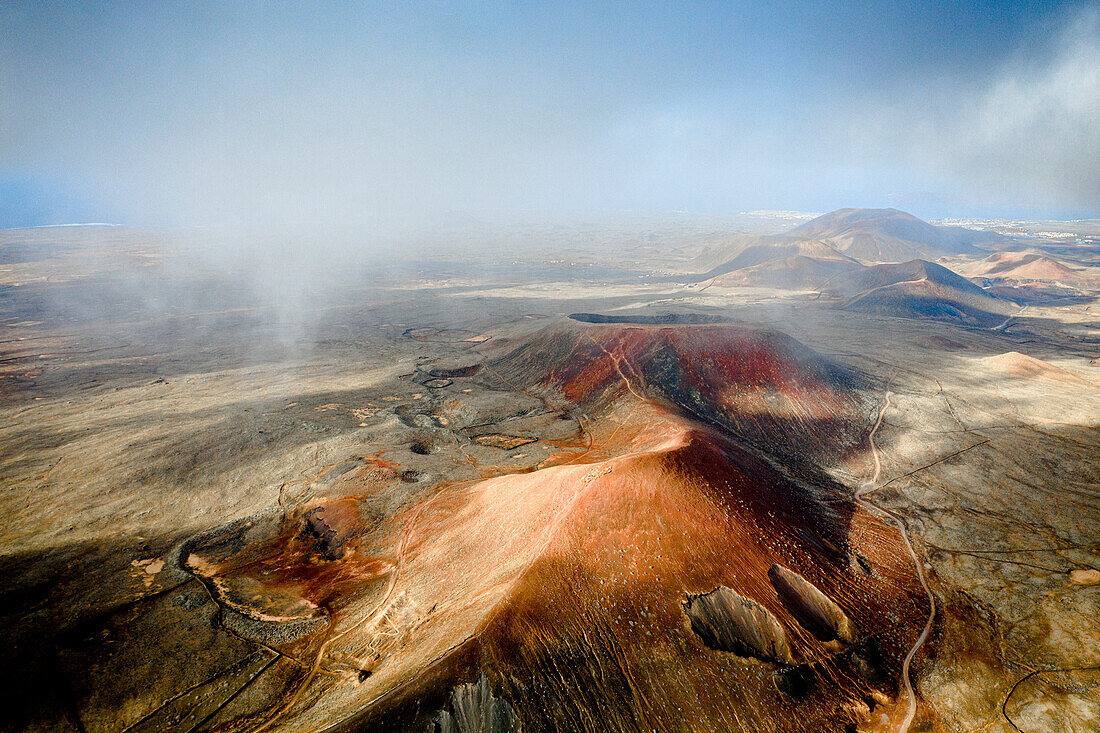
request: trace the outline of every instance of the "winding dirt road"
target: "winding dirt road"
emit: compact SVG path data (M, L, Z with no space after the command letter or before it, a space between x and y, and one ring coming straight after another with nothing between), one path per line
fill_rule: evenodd
M875 441L875 435L883 423L885 412L891 405L892 392L886 391L884 403L877 420L869 436L869 441L874 463L874 469L872 478L860 485L854 496L856 503L873 513L884 517L898 528L907 550L913 562L920 582L926 594L930 604L929 616L923 630L904 659L902 671L902 677L907 697L907 714L897 728L897 733L907 733L915 717L917 705L916 695L911 680L910 669L912 661L920 647L925 643L930 634L936 611L935 599L928 585L925 575L923 562L914 551L904 519L899 515L863 500L863 496L877 489L881 471L881 460Z
M1023 315L1030 306L1024 305L1017 313L1011 315L999 324L992 327L988 330L995 331L1002 331L1007 328L1011 321Z

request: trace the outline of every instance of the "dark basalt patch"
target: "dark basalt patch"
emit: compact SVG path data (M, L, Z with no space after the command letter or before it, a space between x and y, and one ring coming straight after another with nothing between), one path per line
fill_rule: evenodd
M572 320L584 323L601 324L671 325L691 325L725 323L733 322L728 318L716 315L689 313L680 314L674 313L668 313L656 315L609 315L590 313L574 313L567 316Z
M394 413L401 422L407 427L421 429L434 427L436 423L432 416L425 412L423 406L418 403L399 405L393 408Z
M778 690L789 697L800 699L805 697L812 689L817 679L817 673L810 665L804 664L783 669L774 673L773 682Z
M424 440L414 440L409 446L409 450L413 453L420 455L428 455L434 452L434 445L432 442Z
M855 643L850 650L849 661L852 669L863 679L871 685L876 686L883 684L887 678L883 664L882 655L877 641L873 638L868 638Z
M449 367L439 367L433 368L428 371L429 376L436 379L448 379L464 377L469 377L477 374L481 366L479 363Z
M303 537L314 539L316 548L326 560L335 560L344 556L343 544L347 537L342 537L331 527L325 522L323 506L309 512L304 518L304 525L302 531Z
M519 721L511 705L505 699L494 696L487 678L483 673L476 682L459 686L452 692L449 705L442 710L434 720L430 729L434 733L510 733L521 730Z

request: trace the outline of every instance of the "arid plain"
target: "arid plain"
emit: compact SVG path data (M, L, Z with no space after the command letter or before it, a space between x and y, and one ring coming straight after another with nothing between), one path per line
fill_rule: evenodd
M968 222L969 229L932 225L895 210L842 210L821 216L642 217L444 233L382 256L376 251L285 274L256 260L219 257L212 237L99 226L0 231L0 499L6 521L0 528L0 729L43 731L896 731L1100 731L1100 222Z

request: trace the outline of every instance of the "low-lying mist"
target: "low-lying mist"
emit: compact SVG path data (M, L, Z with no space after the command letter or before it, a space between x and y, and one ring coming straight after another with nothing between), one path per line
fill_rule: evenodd
M468 318L469 297L447 297L476 290L482 302L499 289L558 284L587 281L635 283L653 275L652 264L682 259L698 249L725 241L737 228L775 228L771 218L621 212L613 214L509 215L490 220L459 216L440 217L417 226L364 229L355 232L327 230L157 229L102 225L33 228L0 232L0 259L9 269L0 286L0 296L10 323L31 322L70 333L83 340L140 339L148 352L225 348L264 354L267 359L297 359L327 338L346 338L349 320L406 323L415 312L417 321L456 325ZM341 333L331 332L335 321L345 324Z

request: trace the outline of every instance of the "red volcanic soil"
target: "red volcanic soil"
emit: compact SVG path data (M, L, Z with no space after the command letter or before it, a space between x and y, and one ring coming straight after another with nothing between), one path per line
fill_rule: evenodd
M566 322L503 346L481 374L527 387L579 415L587 444L541 470L446 486L395 518L399 536L378 559L365 552L369 516L350 499L320 504L289 517L271 542L249 543L245 529L226 539L195 542L185 553L205 560L191 565L210 584L242 574L256 580L253 599L301 588L302 599L324 610L326 626L283 650L303 658L307 667L280 707L261 720L261 729L427 730L435 718L440 730L456 730L454 720L500 717L494 731L510 730L517 719L524 731L693 730L845 731L870 726L870 711L896 697L902 660L926 620L927 604L898 532L853 504L851 492L783 452L799 443L804 455L836 453L846 427L863 422L857 379L783 334L730 325L655 326L591 325Z
M576 721L591 721L592 729L629 730L633 720L644 720L654 729L714 729L841 730L860 719L860 710L877 697L892 694L899 661L919 621L917 586L894 531L861 512L816 502L764 462L709 434L665 425L672 437L666 446L609 464L610 471L583 490L551 543L517 583L506 607L482 632L483 656L502 680L525 680L524 685L505 685L520 718L538 730L575 729ZM793 659L763 660L752 654L712 648L690 628L683 602L721 586L764 608L781 626ZM768 571L777 564L795 570L837 603L851 617L864 646L821 642L780 595ZM898 634L885 619L899 612L912 628ZM854 657L873 647L877 666L868 671ZM797 680L794 694L782 691L790 678Z
M743 391L766 391L785 396L797 393L801 396L828 394L824 388L827 375L806 369L790 358L794 343L775 334L764 334L726 326L710 328L617 328L585 329L582 337L573 342L570 354L561 364L554 364L543 381L560 388L565 397L575 403L587 403L611 384L620 384L629 389L627 382L633 378L641 390L657 368L667 370L667 376L680 382L676 388L706 390L705 400L720 402ZM675 361L668 364L657 364L663 358ZM727 379L715 379L719 374Z
M766 443L771 451L804 458L833 459L859 442L864 424L860 376L830 362L782 332L729 324L675 326L619 325L583 325L568 323L547 327L519 344L501 343L504 354L491 362L491 370L512 385L527 385L559 396L569 404L592 408L627 394L638 400L674 405L677 411L753 443Z
M836 486L805 486L721 435L659 408L634 405L622 423L612 413L594 419L593 443L606 449L617 441L620 456L589 463L579 462L482 482L440 499L417 520L397 586L422 608L431 607L403 647L370 677L376 695L392 690L392 704L359 720L366 725L398 720L411 727L423 689L416 682L438 656L461 647L472 676L485 673L528 730L634 730L641 719L652 730L842 730L866 718L868 709L894 696L902 658L923 624L926 605L896 530L854 507ZM694 631L683 604L720 586L764 609L780 626L791 657L776 661L741 651L712 647ZM851 643L823 640L769 571L777 565L799 574L837 605L852 624Z
M362 586L387 575L393 569L390 561L363 553L357 546L357 541L377 520L365 514L363 505L355 498L344 498L303 507L288 521L283 521L281 532L261 522L236 523L208 537L200 537L186 544L181 553L181 564L207 585L213 596L233 610L255 620L282 622L321 618L327 606L350 586Z

